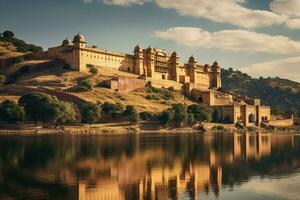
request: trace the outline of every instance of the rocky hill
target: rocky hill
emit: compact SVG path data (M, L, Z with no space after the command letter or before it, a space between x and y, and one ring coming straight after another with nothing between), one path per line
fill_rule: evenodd
M288 114L286 115L294 114L295 116L299 113L300 115L300 83L277 77L275 78L253 78L247 74L243 73L241 71L230 69L222 69L222 81L223 89L228 92L235 94L237 94L256 97L261 99L263 104L270 105L274 114Z

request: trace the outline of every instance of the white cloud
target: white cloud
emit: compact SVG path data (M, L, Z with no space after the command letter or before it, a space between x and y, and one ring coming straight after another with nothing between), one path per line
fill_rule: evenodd
M259 63L246 67L239 68L239 70L257 77L260 76L271 76L273 77L278 76L282 78L286 78L291 80L300 82L300 57L292 57L294 58L290 58L279 60L268 62Z
M300 29L300 18L295 18L293 19L288 19L286 23L286 26L291 29Z
M300 0L274 0L270 3L270 7L271 9L274 13L286 15L292 17L300 17Z
M101 2L102 2L109 5L127 6L130 6L135 4L139 5L143 5L146 1L147 2L151 0L83 0L84 3Z
M283 36L273 36L265 34L252 32L245 30L225 30L211 33L200 28L192 27L174 27L176 28L171 28L165 31L156 31L155 36L166 40L170 40L176 42L177 44L191 47L208 48L214 48L229 51L241 52L241 51L250 53L259 52L267 53L272 54L287 54L300 53L300 42L292 40L287 37Z
M268 26L276 24L280 24L285 22L286 18L285 16L278 15L272 12L263 10L258 10L248 9L242 5L248 1L246 0L191 0L187 1L179 0L156 0L157 5L163 8L176 9L182 16L190 16L209 19L213 21L223 23L227 23L241 27L246 28L251 28Z

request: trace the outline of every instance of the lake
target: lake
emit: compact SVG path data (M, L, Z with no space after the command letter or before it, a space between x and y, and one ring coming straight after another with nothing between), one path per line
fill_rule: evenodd
M61 135L41 136L0 136L0 200L23 199L35 200L39 199L94 200L164 200L168 199L189 200L203 199L212 200L231 200L235 199L252 200L260 199L267 200L293 200L300 199L300 135L292 134L225 134L213 135L191 134L170 134L168 135L139 135L117 136L65 136Z

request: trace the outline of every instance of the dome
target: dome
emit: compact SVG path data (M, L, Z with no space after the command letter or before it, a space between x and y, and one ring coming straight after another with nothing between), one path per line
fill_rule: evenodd
M218 62L216 61L215 61L212 66L212 67L216 67L219 68L220 67Z
M70 39L68 38L67 37L64 41L63 39L62 46L67 46L72 45L72 43Z
M138 45L134 48L134 52L142 52L142 50L140 46Z
M150 45L147 50L147 52L154 53L154 49L153 48L152 49Z
M190 64L191 63L195 63L196 62L194 57L192 55L189 59Z
M171 56L175 56L174 57L176 56L177 58L177 53L178 52L174 51Z
M85 39L84 36L79 33L75 36L74 35L73 43L79 43L77 42L84 43L85 43Z

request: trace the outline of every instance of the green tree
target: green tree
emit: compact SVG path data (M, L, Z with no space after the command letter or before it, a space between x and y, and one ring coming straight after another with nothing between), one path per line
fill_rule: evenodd
M96 67L92 66L89 67L89 72L94 75L97 75L98 73L98 69Z
M213 108L212 117L212 121L216 123L220 123L223 122L224 116L223 118L224 113L223 108L219 107L215 107Z
M16 103L16 102L9 100L5 100L5 101L1 103L0 108L0 120L4 121L15 122L24 120L25 114L23 108Z
M111 116L114 120L115 118L118 113L122 113L124 109L122 105L118 102L119 103L114 104L107 102L106 102L101 106L102 108L103 113L104 113Z
M143 120L151 120L153 117L154 116L153 113L146 111L140 113L140 118Z
M186 106L182 104L175 104L172 107L173 112L174 110L174 121L176 126L180 127L184 125L187 121L188 115Z
M7 31L9 30L5 31L2 33L3 38L7 41L12 41L13 37L14 39L15 34L11 31Z
M189 106L188 105L187 111L188 113L192 113L194 117L195 120L198 121L209 121L207 122L211 121L211 110L208 106L204 106L199 104L194 104Z
M82 122L85 123L89 123L90 125L94 123L95 123L100 120L101 116L101 110L100 106L96 104L89 103L85 105L82 114Z
M127 118L127 120L131 122L133 124L137 123L139 119L139 115L137 110L133 107L135 106L128 105L123 112L122 115Z
M69 122L73 121L74 118L75 120L75 112L71 105L67 103L58 100L55 96L51 96L46 94L40 93L31 93L24 95L20 98L19 102L18 103L24 107L27 118L36 122L50 123L61 122L66 123L64 122Z
M174 112L170 109L163 111L160 115L159 117L159 121L165 126L167 126L174 118Z
M0 87L4 85L2 84L4 84L6 80L5 76L1 75L0 76Z

